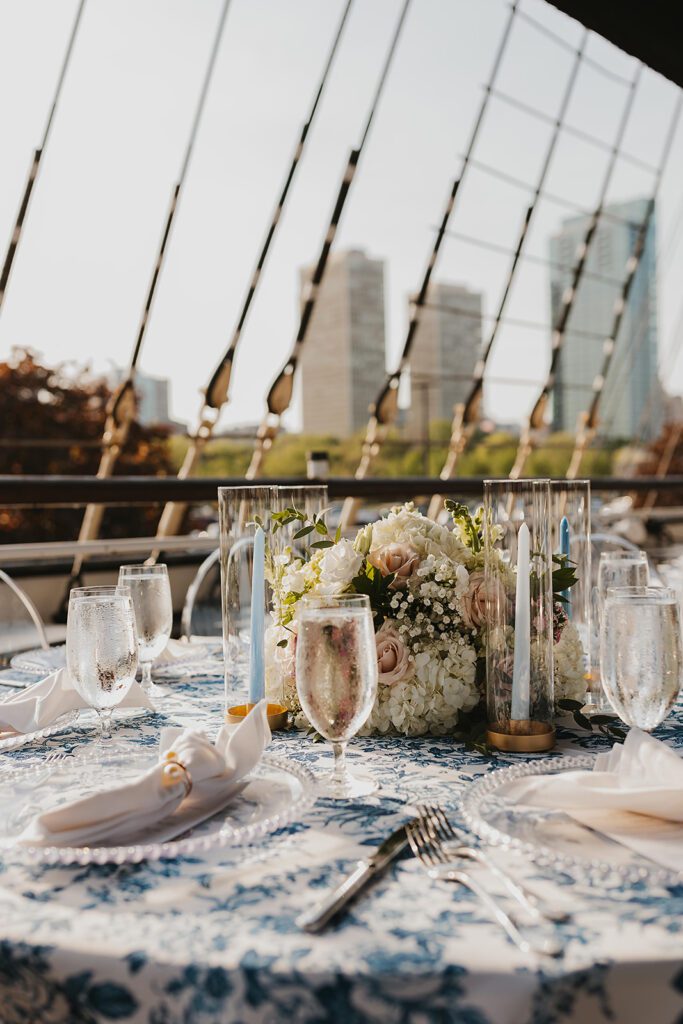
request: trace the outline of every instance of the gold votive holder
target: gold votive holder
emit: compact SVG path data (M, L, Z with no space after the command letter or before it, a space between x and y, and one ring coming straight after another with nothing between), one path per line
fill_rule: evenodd
M288 725L288 711L284 706L274 703L268 703L267 708L267 719L271 731L284 730ZM239 724L256 705L247 703L230 707L227 709L225 717L228 724Z
M486 736L489 745L501 751L513 753L537 753L547 751L553 748L555 744L555 729L546 722L527 720L511 720L503 726L499 723L489 723Z

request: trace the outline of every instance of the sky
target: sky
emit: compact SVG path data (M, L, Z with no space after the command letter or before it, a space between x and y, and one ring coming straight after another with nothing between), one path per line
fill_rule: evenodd
M100 370L129 360L172 190L178 177L222 0L88 0L0 318L0 347L30 346L52 363L70 358ZM149 323L139 369L172 379L172 414L193 422L204 388L230 334L341 13L343 0L233 0ZM465 147L508 13L504 0L414 0L344 213L336 248L359 248L386 261L387 366L395 367L407 327L407 295L417 288ZM402 0L355 0L333 71L239 349L222 426L256 422L265 410L265 394L291 349L298 322L298 268L317 259L348 153L358 142ZM0 90L4 98L0 166L0 252L8 242L34 148L40 143L76 6L75 0L0 0ZM680 125L660 192L657 227L662 250L658 303L661 371L671 392L683 392L683 358L675 358L683 333L680 281L683 274L683 129ZM520 422L530 409L548 364L549 332L509 326L500 331L490 362L485 411L498 420ZM518 17L500 71L497 88L556 117L574 56ZM474 158L534 184L548 145L552 126L493 98L484 121ZM453 230L513 248L530 194L470 167L450 224ZM644 71L623 149L650 164L657 164L679 89L649 69ZM546 183L546 190L588 210L596 203L608 153L563 132ZM584 63L570 100L567 123L612 144L628 86ZM486 314L496 311L510 259L449 237L434 276L483 291ZM549 313L548 269L526 262L518 273L507 312L510 317L547 322ZM526 252L547 257L548 240L571 210L542 199L534 218ZM654 175L626 161L619 161L608 196L613 202L651 193ZM541 0L522 0L521 9L576 46L583 28ZM636 70L635 60L592 34L585 50L592 60L628 80ZM301 426L298 396L285 422L292 430Z

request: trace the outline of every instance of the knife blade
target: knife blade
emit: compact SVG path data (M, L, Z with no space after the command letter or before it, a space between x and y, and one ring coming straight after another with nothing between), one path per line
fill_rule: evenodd
M310 909L303 912L296 920L297 926L310 933L318 933L375 877L385 869L409 844L405 825L399 828L383 841L369 857L359 861L357 867L337 887L327 894Z

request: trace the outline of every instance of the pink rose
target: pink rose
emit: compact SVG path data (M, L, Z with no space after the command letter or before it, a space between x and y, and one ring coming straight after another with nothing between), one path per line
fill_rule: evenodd
M372 565L379 569L382 575L386 576L393 573L395 577L390 586L395 589L404 585L420 564L420 557L417 551L408 544L395 542L383 546L368 555L368 559Z
M379 683L385 685L392 685L402 681L408 677L412 669L407 650L393 623L386 619L381 628L376 635L376 647L379 676Z
M505 602L506 598L504 587L497 579L492 580L487 587L485 583L485 576L483 571L477 570L470 574L468 590L462 598L461 607L461 613L465 627L479 629L486 623L487 601L496 602Z

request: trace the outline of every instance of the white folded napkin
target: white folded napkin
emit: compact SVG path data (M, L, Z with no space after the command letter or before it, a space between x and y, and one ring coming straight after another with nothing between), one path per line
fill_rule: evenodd
M178 660L185 660L190 654L198 660L204 657L207 653L207 649L203 644L192 641L169 639L167 645L161 653L154 660L153 665L160 667L169 665Z
M672 870L683 871L683 759L676 752L648 734L634 728L629 731L624 744L617 744L608 752L597 756L593 771L576 771L522 778L499 789L500 796L513 803L565 811L575 820L629 847Z
M141 842L166 842L227 805L246 784L243 779L259 761L271 735L267 719L267 702L261 701L237 727L223 726L214 745L204 734L190 730L169 730L162 737L162 756L153 768L132 782L113 789L107 789L43 813L34 819L21 835L20 842L30 845L70 847L74 846L131 845Z
M66 712L89 707L76 690L66 668L62 668L52 673L43 679L27 687L0 703L0 733L23 734L34 732L50 725ZM118 707L141 707L154 710L154 706L136 681Z

